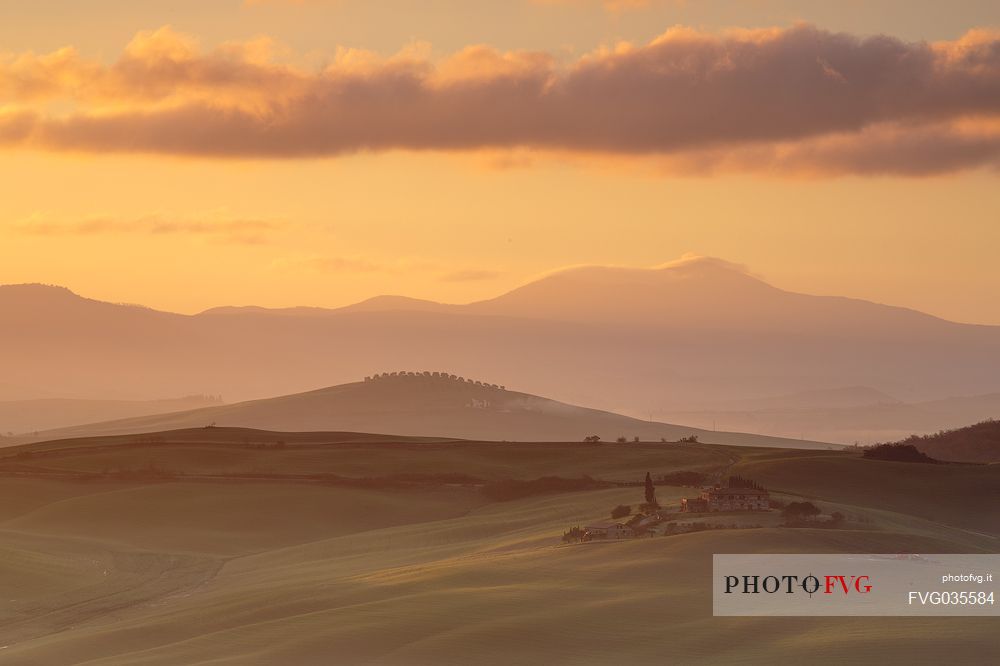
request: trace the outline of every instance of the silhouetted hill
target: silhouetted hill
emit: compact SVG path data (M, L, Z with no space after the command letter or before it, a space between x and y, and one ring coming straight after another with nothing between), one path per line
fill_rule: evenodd
M911 444L901 443L893 443L891 444L881 444L870 447L864 450L863 457L867 459L900 462L935 464L941 462L928 456Z
M867 386L909 402L1000 391L1000 328L952 323L914 311L852 299L795 294L774 287L726 262L704 258L683 260L656 269L580 268L557 272L493 299L466 305L448 305L399 297L380 297L344 308L221 308L190 316L85 299L64 289L34 285L0 287L0 313L11 326L0 327L0 363L6 385L42 388L48 395L133 400L198 393L219 394L236 401L292 393L357 378L376 367L446 367L467 376L487 377L566 402L645 417L707 408L729 401L842 386Z
M428 372L383 374L361 381L299 394L153 416L86 425L40 433L37 439L55 439L153 432L215 425L277 431L342 431L481 440L538 441L579 441L595 433L607 442L620 437L675 441L695 434L701 442L749 446L799 448L833 448L825 443L775 438L750 434L706 431L679 425L643 421L612 413L579 407L449 374Z
M1000 462L1000 421L990 419L973 425L924 436L913 436L899 442L899 444L912 445L922 452L937 460L990 463Z
M1000 393L909 403L880 399L876 393L872 395L878 402L839 407L821 406L819 392L811 395L817 398L815 406L806 406L793 395L784 407L780 398L762 400L758 409L756 401L747 401L748 408L698 411L666 411L655 415L664 420L700 425L716 423L718 427L730 430L762 432L778 436L804 436L812 439L847 444L859 443L865 445L902 439L912 435L925 435L992 418L1000 418Z
M823 332L829 335L861 335L868 338L891 334L903 326L911 328L913 333L935 331L954 324L917 311L848 298L804 295L781 290L748 273L739 266L715 258L699 257L675 261L658 268L644 269L601 266L586 266L559 271L492 299L465 306L470 312L509 316L589 322L603 320L627 327L655 324L658 328L752 332Z
M0 434L19 434L103 421L194 409L223 404L220 398L208 396L188 396L183 398L143 401L91 400L57 398L11 401L0 401Z

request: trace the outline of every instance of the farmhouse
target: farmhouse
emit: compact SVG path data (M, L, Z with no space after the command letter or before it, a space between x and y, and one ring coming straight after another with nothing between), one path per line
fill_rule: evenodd
M681 512L693 512L752 511L764 511L770 508L768 492L764 489L748 487L716 487L703 490L699 498L686 498L681 500Z
M622 523L603 523L584 527L584 540L603 539L619 539L630 538L634 536L634 532L632 528Z
M700 513L708 512L708 501L700 497L696 498L685 498L681 499L681 512Z

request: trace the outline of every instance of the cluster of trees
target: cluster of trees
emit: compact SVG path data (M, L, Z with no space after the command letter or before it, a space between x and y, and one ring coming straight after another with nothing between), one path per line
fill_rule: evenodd
M603 439L598 435L595 434L584 437L583 441L587 443L600 443ZM699 438L695 435L691 435L677 440L678 442L689 443L697 443ZM619 435L615 441L620 444L628 443L629 441L627 437L623 435ZM634 443L640 443L640 437L635 435L631 441ZM660 443L669 443L665 436L660 438Z
M610 514L612 519L617 519L626 517L631 515L632 510L630 505L618 505L612 509Z
M644 483L644 503L639 505L639 512L636 518L641 518L643 513L649 513L657 510L659 506L655 496L655 487L653 483L651 475L647 472ZM618 505L611 510L611 519L617 519L626 517L632 514L632 507L629 505Z
M659 507L655 497L655 488L650 473L647 471L644 482L644 489L645 507L648 511Z
M966 427L943 431L930 435L914 435L898 442L899 444L912 445L933 458L959 461L989 463L1000 461L1000 420L989 419Z
M745 488L761 490L765 490L765 488L756 482L746 478L737 475L733 475L728 478L728 488Z
M930 457L918 449L913 444L897 443L892 444L880 444L865 449L863 453L864 458L879 460L936 464L941 462Z
M466 383L487 388L506 390L504 385L493 384L459 376L443 372L431 371L395 371L393 372L386 372L364 377L364 382L369 382L384 379L400 377L414 377L442 379Z
M787 504L782 511L783 516L787 521L808 520L817 516L821 513L820 509L810 502L806 501L798 502L793 501Z
M845 516L837 510L831 514L829 520L819 521L814 520L822 513L820 509L810 502L806 501L798 502L793 501L787 504L782 511L786 527L794 527L799 526L836 528L841 526L845 520Z

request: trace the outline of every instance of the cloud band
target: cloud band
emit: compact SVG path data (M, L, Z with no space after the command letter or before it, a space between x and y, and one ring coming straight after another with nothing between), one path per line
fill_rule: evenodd
M576 153L663 157L691 168L767 169L845 173L934 173L997 163L1000 148L1000 34L976 30L951 43L910 43L885 36L861 38L798 24L789 28L711 34L676 27L646 45L623 44L564 63L543 52L503 52L475 45L442 60L433 60L412 49L389 58L343 49L329 65L314 73L273 62L268 41L224 45L206 53L170 28L138 35L115 63L105 66L84 60L70 49L42 56L24 54L0 60L0 145L56 150L144 152L200 156L274 158L333 156L357 151L523 149ZM71 109L51 112L55 102Z

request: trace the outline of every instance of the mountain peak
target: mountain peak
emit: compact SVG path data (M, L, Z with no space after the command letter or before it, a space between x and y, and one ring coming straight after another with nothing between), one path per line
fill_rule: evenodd
M412 311L435 312L447 311L455 307L443 303L422 299L396 295L381 295L372 297L351 305L339 308L341 312L350 311Z
M712 316L720 302L768 301L782 292L748 273L745 267L721 259L686 254L681 259L649 268L610 266L579 266L566 268L546 275L496 298L468 305L473 311L514 316L584 320L618 318L634 321L637 315L648 320L668 319L674 316L692 316L702 320L701 312Z
M680 258L654 267L650 270L682 272L720 272L741 274L749 276L750 272L747 266L716 257L691 253L686 253Z

